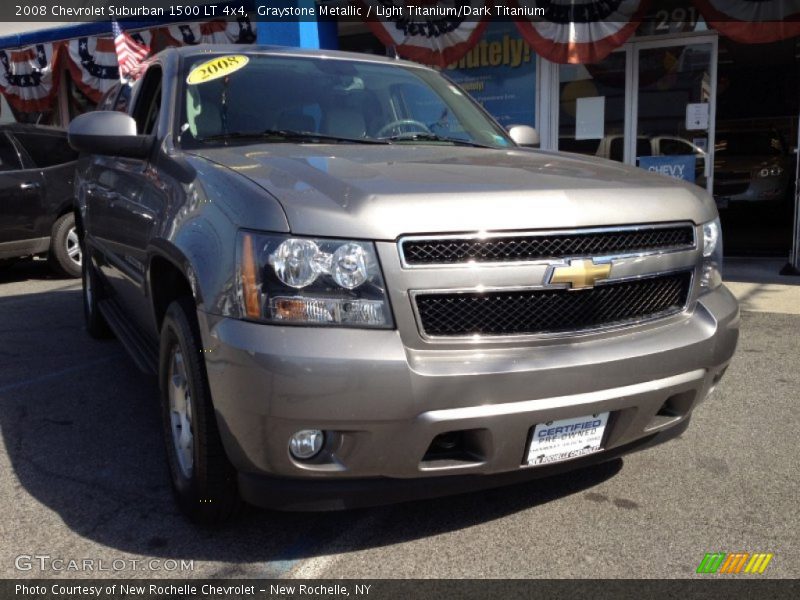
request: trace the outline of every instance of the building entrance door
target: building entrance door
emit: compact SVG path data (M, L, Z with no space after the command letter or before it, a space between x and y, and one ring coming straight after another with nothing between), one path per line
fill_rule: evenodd
M645 169L693 183L711 192L713 188L713 165L715 145L714 127L715 121L717 48L715 35L699 38L634 42L632 49L633 66L631 125L627 139L629 162Z
M597 156L626 163L664 175L688 181L712 192L716 92L717 38L714 33L630 42L598 63L585 65L552 65L550 75L545 68L544 77L549 77L555 95L549 99L555 116L546 126L545 144L562 150Z

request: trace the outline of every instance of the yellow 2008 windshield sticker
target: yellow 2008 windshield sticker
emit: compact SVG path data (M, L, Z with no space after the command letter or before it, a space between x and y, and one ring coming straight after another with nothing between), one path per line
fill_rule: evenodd
M204 62L192 68L186 79L187 84L193 85L203 83L226 76L246 66L249 61L248 57L244 55L224 55Z

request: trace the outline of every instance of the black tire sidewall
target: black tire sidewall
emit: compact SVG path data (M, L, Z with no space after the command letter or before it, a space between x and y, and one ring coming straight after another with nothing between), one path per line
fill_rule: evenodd
M198 462L198 447L195 422L192 423L193 445L193 463L192 478L188 479L184 477L179 465L172 437L171 420L168 391L170 362L174 345L179 345L183 354L189 381L190 398L193 420L195 413L195 377L188 362L188 350L182 343L173 321L168 315L165 319L161 337L161 347L159 361L159 385L161 397L162 422L170 474L175 491L181 502L188 494L197 494L197 488L195 484Z
M183 298L170 303L162 324L159 358L159 383L161 402L162 425L172 486L178 503L187 515L196 522L211 524L222 521L233 514L238 504L238 488L236 484L235 471L225 457L219 458L220 442L200 345L200 337L194 313L194 304L191 299ZM192 415L193 463L191 478L186 478L181 471L172 436L168 386L170 362L175 345L179 346L182 353L188 382ZM212 445L216 451L217 460L209 459L209 449Z

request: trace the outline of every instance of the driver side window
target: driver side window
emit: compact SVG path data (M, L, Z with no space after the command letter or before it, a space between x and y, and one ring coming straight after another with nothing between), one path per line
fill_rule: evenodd
M138 96L133 114L134 119L136 120L138 133L148 135L156 132L161 107L162 73L160 66L154 64L147 71L142 82L142 89Z

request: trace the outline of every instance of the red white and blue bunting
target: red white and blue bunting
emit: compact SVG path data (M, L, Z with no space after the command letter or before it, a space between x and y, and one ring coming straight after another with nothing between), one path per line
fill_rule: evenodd
M35 112L51 110L58 85L57 72L54 68L55 48L52 43L44 43L13 50L0 50L0 90L13 108L22 112Z
M590 63L599 62L628 39L636 30L646 13L649 0L508 0L509 7L528 9L525 14L533 14L534 9L544 9L544 17L521 17L517 19L518 29L537 54L555 63Z
M442 67L457 61L469 51L479 40L487 23L486 17L481 18L449 16L438 17L412 16L408 14L407 6L411 4L423 9L427 6L436 5L444 10L461 5L468 6L471 14L481 14L481 9L488 7L490 11L498 0L419 0L415 2L404 0L356 0L368 9L370 15L387 15L367 20L367 24L382 43L396 52L400 57L423 63ZM391 9L403 7L402 13Z
M727 37L741 43L768 43L800 35L800 0L693 0L708 24Z

